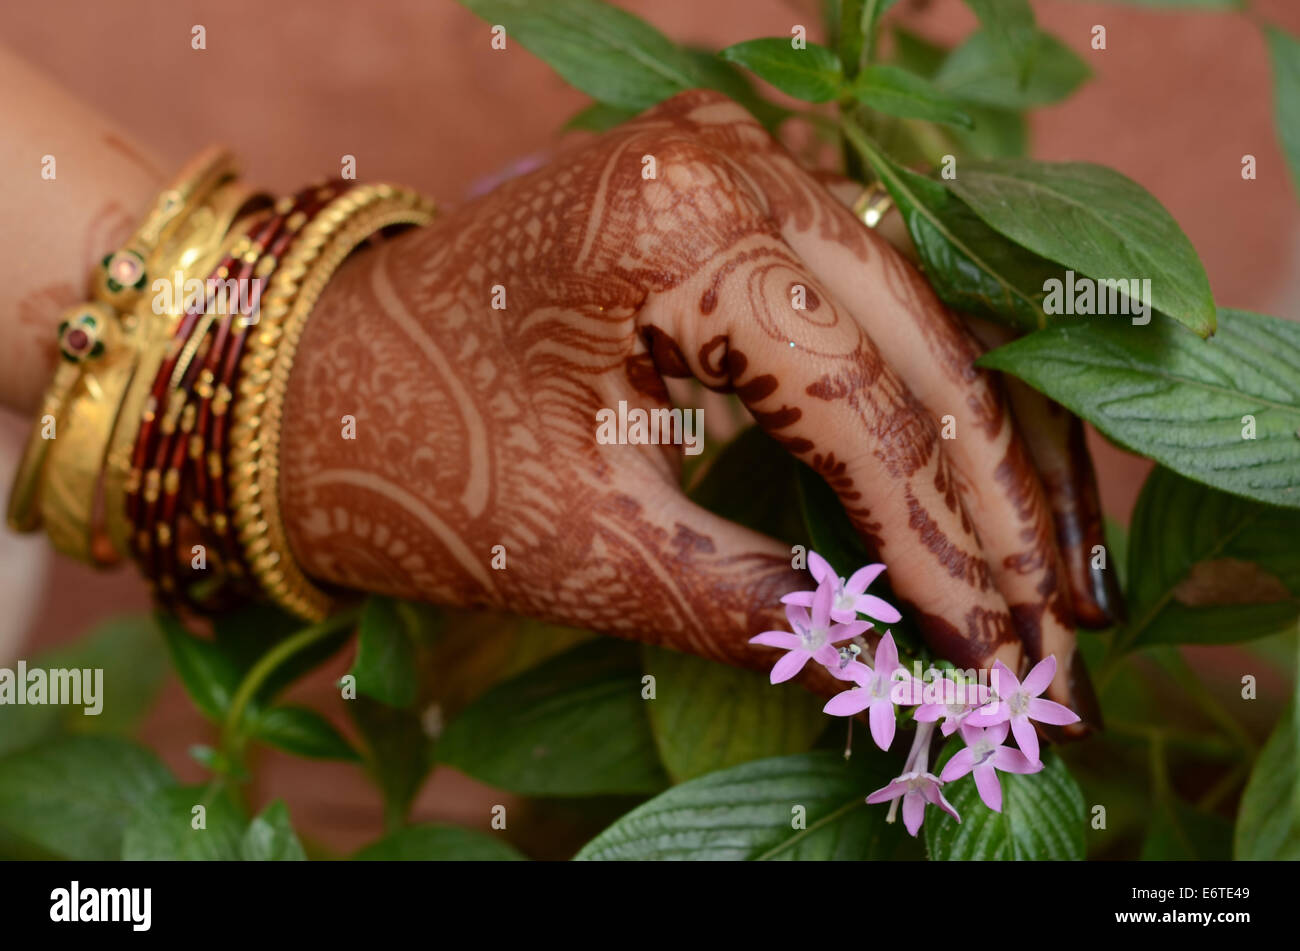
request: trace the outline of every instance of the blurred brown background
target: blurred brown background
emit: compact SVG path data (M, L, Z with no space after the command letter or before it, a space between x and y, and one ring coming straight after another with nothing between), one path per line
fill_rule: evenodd
M488 27L450 0L319 0L194 2L190 0L68 0L57 3L7 3L0 10L0 40L107 115L172 168L205 142L223 141L244 157L247 179L281 190L338 170L341 155L356 155L360 179L407 182L449 203L517 158L554 147L558 127L587 101L514 42L505 53L489 50ZM1107 3L1034 0L1040 23L1077 50L1096 76L1069 102L1034 113L1031 148L1037 158L1104 162L1142 183L1172 212L1199 251L1219 303L1292 317L1300 313L1300 209L1273 131L1268 57L1258 30L1243 15L1160 12ZM0 664L76 637L108 614L147 607L143 590L129 570L103 575L51 556L43 540L0 535ZM266 754L262 766L258 799L284 796L303 831L328 846L348 850L376 836L381 823L378 800L355 769ZM786 0L617 0L678 40L715 48L760 35L788 35L792 24L805 23L816 37L817 3ZM187 781L203 774L184 751L212 734L173 681L146 727L144 739ZM486 827L489 806L502 798L444 769L425 788L414 815ZM955 43L975 22L960 0L903 0L894 17L936 40ZM1126 520L1147 466L1095 440L1108 511ZM1255 0L1256 15L1300 35L1300 4L1292 0ZM27 421L0 417L0 479L11 474ZM320 706L336 695L322 676L300 698ZM1241 180L1241 157L1248 152L1258 159L1258 181ZM1088 48L1093 24L1107 26L1108 50ZM206 27L207 50L190 49L193 25ZM346 669L346 655L330 671L331 677Z

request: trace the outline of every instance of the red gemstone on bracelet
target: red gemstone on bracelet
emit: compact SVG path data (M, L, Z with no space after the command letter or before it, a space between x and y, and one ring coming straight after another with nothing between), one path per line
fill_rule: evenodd
M65 346L71 355L82 355L89 347L90 342L88 334L84 330L78 329L71 329L67 333L64 339Z

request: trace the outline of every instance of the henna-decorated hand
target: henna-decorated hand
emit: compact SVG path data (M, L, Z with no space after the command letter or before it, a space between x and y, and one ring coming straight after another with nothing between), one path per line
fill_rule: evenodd
M1051 652L1061 668L1049 695L1095 721L1095 702L1076 651L1070 588L1087 604L1092 584L1078 567L1067 583L1058 547L1052 509L995 378L972 367L982 348L902 256L863 226L735 104L712 93L685 93L544 168L351 261L333 281L306 331L290 381L281 458L283 505L294 552L311 575L342 585L445 603L486 605L665 645L742 666L769 667L775 655L747 638L782 621L779 596L807 585L784 546L693 506L678 489L679 446L600 445L597 412L620 404L649 409L669 406L663 377L693 376L712 389L735 392L764 430L829 481L936 652L962 666L988 666L999 658L1015 671ZM1088 544L1064 510L1061 537ZM827 693L843 687L823 674L808 685ZM344 415L355 416L355 439L339 438ZM951 416L957 438L940 439L942 418ZM654 156L655 178L642 178L644 156Z

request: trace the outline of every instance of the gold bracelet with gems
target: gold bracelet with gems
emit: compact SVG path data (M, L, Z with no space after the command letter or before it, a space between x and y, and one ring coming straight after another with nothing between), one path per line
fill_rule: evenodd
M102 537L97 542L92 526L98 498L99 474L124 393L132 378L138 353L129 340L137 328L134 308L148 282L149 264L158 260L158 251L210 193L237 172L232 155L221 149L208 149L186 165L175 181L161 192L134 235L120 249L105 256L92 278L94 299L68 311L58 330L62 361L44 397L40 415L30 435L9 499L8 522L17 531L32 531L44 524L56 548L83 560L107 564L116 560L112 546Z

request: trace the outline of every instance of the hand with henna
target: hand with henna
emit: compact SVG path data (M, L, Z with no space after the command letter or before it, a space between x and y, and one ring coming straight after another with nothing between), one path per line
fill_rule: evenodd
M763 430L828 481L934 651L962 667L987 667L999 659L1015 672L1051 653L1060 666L1048 695L1098 723L1095 699L1075 646L1076 616L1103 625L1113 609L1086 558L1101 536L1089 463L1041 398L1022 391L1014 409L1036 431L1023 439L998 379L972 366L983 345L938 299L906 257L862 224L737 105L715 94L691 91L416 231L358 254L333 279L305 331L290 380L280 461L283 510L294 553L310 576L339 586L457 605L484 605L683 650L731 664L766 669L776 654L747 640L761 630L785 626L778 599L809 584L784 546L689 503L679 488L679 445L604 445L595 437L601 409L669 407L665 378L693 377L712 390L735 393ZM823 694L843 688L810 664L804 681ZM355 439L339 438L343 416L355 417Z

